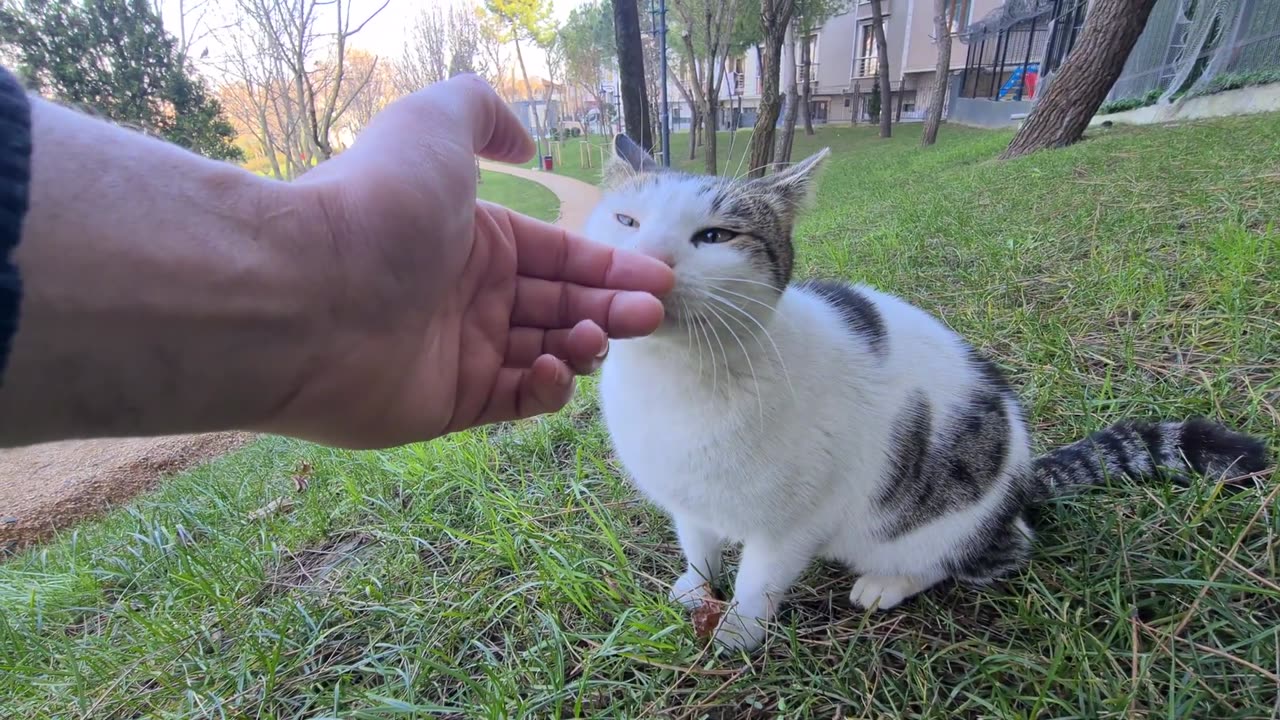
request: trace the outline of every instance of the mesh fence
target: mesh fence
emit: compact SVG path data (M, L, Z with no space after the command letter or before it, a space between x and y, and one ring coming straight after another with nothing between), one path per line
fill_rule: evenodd
M1159 102L1167 102L1184 94L1194 94L1241 83L1247 76L1259 78L1273 75L1280 80L1280 0L1158 0L1145 29L1130 55L1122 74L1112 89L1108 99L1136 98L1159 92Z

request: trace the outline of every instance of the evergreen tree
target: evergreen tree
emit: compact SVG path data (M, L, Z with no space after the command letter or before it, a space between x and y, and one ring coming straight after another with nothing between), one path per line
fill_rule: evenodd
M16 60L16 69L31 89L53 100L97 114L122 125L136 128L215 159L242 160L243 152L234 144L235 130L202 80L184 63L174 38L166 32L148 0L25 0L0 6L0 41L7 56Z

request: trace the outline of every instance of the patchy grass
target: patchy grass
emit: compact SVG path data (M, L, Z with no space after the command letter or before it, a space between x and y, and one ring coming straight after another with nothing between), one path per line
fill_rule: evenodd
M482 170L481 181L477 186L477 192L480 199L496 203L530 216L549 222L555 221L559 216L559 201L555 194L540 184L531 181L501 173Z
M170 483L123 512L0 566L0 698L9 717L301 717L936 718L1268 718L1280 711L1280 525L1275 482L1242 492L1120 484L1042 508L1037 557L1021 578L983 591L943 586L886 615L855 612L846 601L851 579L838 569L817 566L806 576L760 657L711 657L663 595L681 565L669 524L628 489L610 457L589 384L569 412L386 452L344 453L275 438ZM866 128L829 128L798 141L797 160L825 144L837 149L812 212L800 227L799 272L869 281L929 308L997 357L1021 387L1043 445L1064 442L1124 416L1210 414L1280 443L1280 227L1280 123L1275 115L1164 127L1110 129L1073 148L994 163L1009 134L944 127L938 146L921 150L916 127L885 143ZM297 494L291 476L302 461L312 465L307 491ZM275 514L249 516L283 495Z

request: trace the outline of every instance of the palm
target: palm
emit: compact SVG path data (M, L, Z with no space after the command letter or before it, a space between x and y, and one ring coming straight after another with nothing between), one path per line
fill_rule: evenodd
M479 424L526 417L560 408L571 395L573 374L593 371L610 335L628 337L652 332L661 321L661 306L652 294L668 291L674 280L669 268L651 260L589 243L539 221L475 200L474 155L520 162L531 153L531 142L492 90L470 78L441 84L396 102L374 121L350 150L304 176L303 182L319 190L326 233L335 249L332 278L343 289L330 333L341 346L328 354L322 368L301 389L285 412L293 432L338 445L372 447L425 439ZM346 420L335 433L329 417L340 412Z

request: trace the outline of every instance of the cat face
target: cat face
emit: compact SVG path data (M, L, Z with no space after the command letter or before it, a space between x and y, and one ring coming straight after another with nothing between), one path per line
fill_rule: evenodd
M708 313L710 307L728 313L727 302L754 315L771 308L791 278L793 261L792 230L797 216L812 196L817 171L829 152L825 149L787 170L754 180L692 175L660 168L648 154L624 135L615 137L615 155L605 167L604 195L587 223L586 235L594 240L655 257L672 266L676 276L676 287L665 302L668 319L678 323L683 315Z

